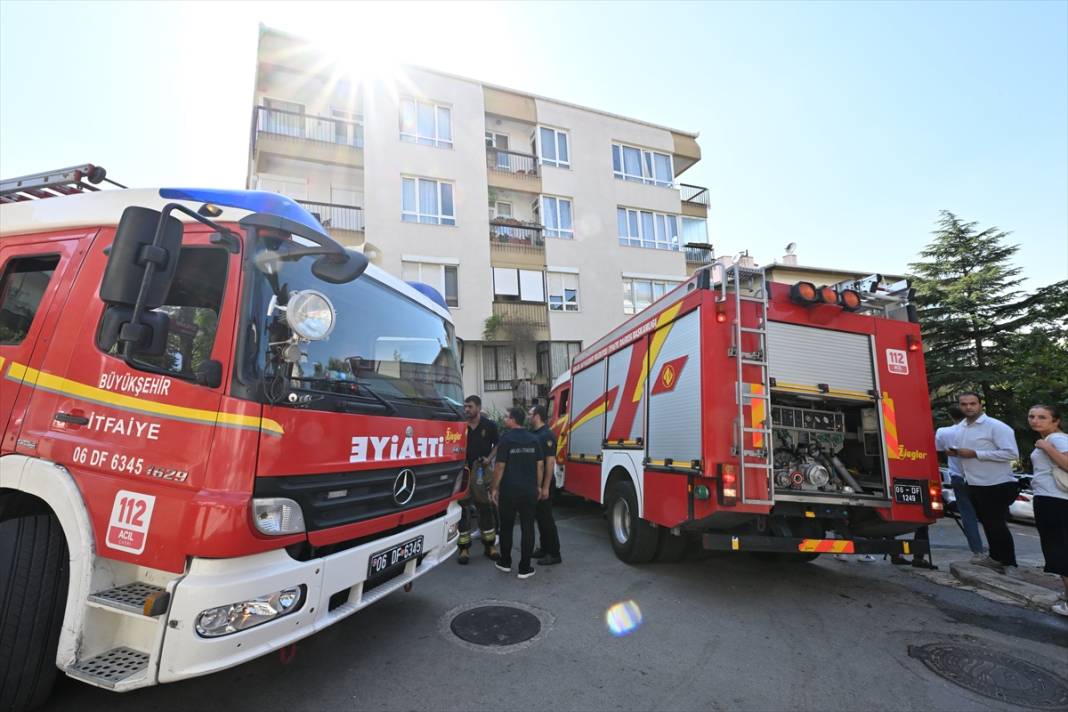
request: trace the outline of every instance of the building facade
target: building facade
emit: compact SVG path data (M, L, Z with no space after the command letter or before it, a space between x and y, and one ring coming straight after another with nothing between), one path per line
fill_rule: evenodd
M481 394L491 412L541 396L580 349L713 258L710 250L685 246L707 243L708 190L679 182L679 176L701 158L697 135L427 69L405 68L400 76L356 83L303 40L261 27L251 132L247 186L287 194L319 216L336 240L367 255L373 263L407 279L437 287L451 308L461 342L465 392Z

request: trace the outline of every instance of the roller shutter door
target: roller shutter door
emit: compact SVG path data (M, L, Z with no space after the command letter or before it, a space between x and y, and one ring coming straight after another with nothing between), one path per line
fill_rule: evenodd
M870 339L868 335L843 332L778 322L769 322L767 338L769 375L779 383L812 386L827 384L831 390L845 390L865 393L875 389Z

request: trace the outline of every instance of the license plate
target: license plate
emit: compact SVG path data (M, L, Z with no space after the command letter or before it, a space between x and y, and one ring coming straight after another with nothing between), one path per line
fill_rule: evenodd
M401 564L419 556L423 550L424 537L420 536L416 538L374 554L370 558L368 568L368 577L379 574L394 566Z
M918 485L906 484L900 484L894 483L894 498L897 503L910 504L922 504L922 487Z

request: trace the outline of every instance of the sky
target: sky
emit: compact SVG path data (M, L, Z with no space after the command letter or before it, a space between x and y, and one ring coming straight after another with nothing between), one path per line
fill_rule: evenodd
M0 2L0 175L5 178L85 162L103 164L113 178L131 186L244 187L259 23L312 40L358 66L396 61L424 66L698 133L703 159L679 180L710 188L709 233L718 255L747 251L763 264L782 256L785 244L796 241L801 264L901 274L928 242L940 209L1011 232L1029 290L1068 277L1068 2L872 2L440 3L246 2L30 3L4 0Z

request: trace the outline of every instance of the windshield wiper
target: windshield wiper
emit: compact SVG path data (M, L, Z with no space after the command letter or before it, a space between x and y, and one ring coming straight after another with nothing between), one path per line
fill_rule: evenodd
M460 419L464 419L463 412L459 409L449 400L442 397L420 396L398 396L397 399L407 402L422 403L440 407L446 409Z
M385 410L387 414L396 414L396 407L367 384L353 381L334 381L327 379L299 378L291 378L291 382L304 382L332 384L342 384L360 389L364 393ZM308 387L296 386L296 389L334 397L334 407L341 412L348 410L345 398L360 398L359 394L351 392L346 393L336 390L321 389L309 386Z

